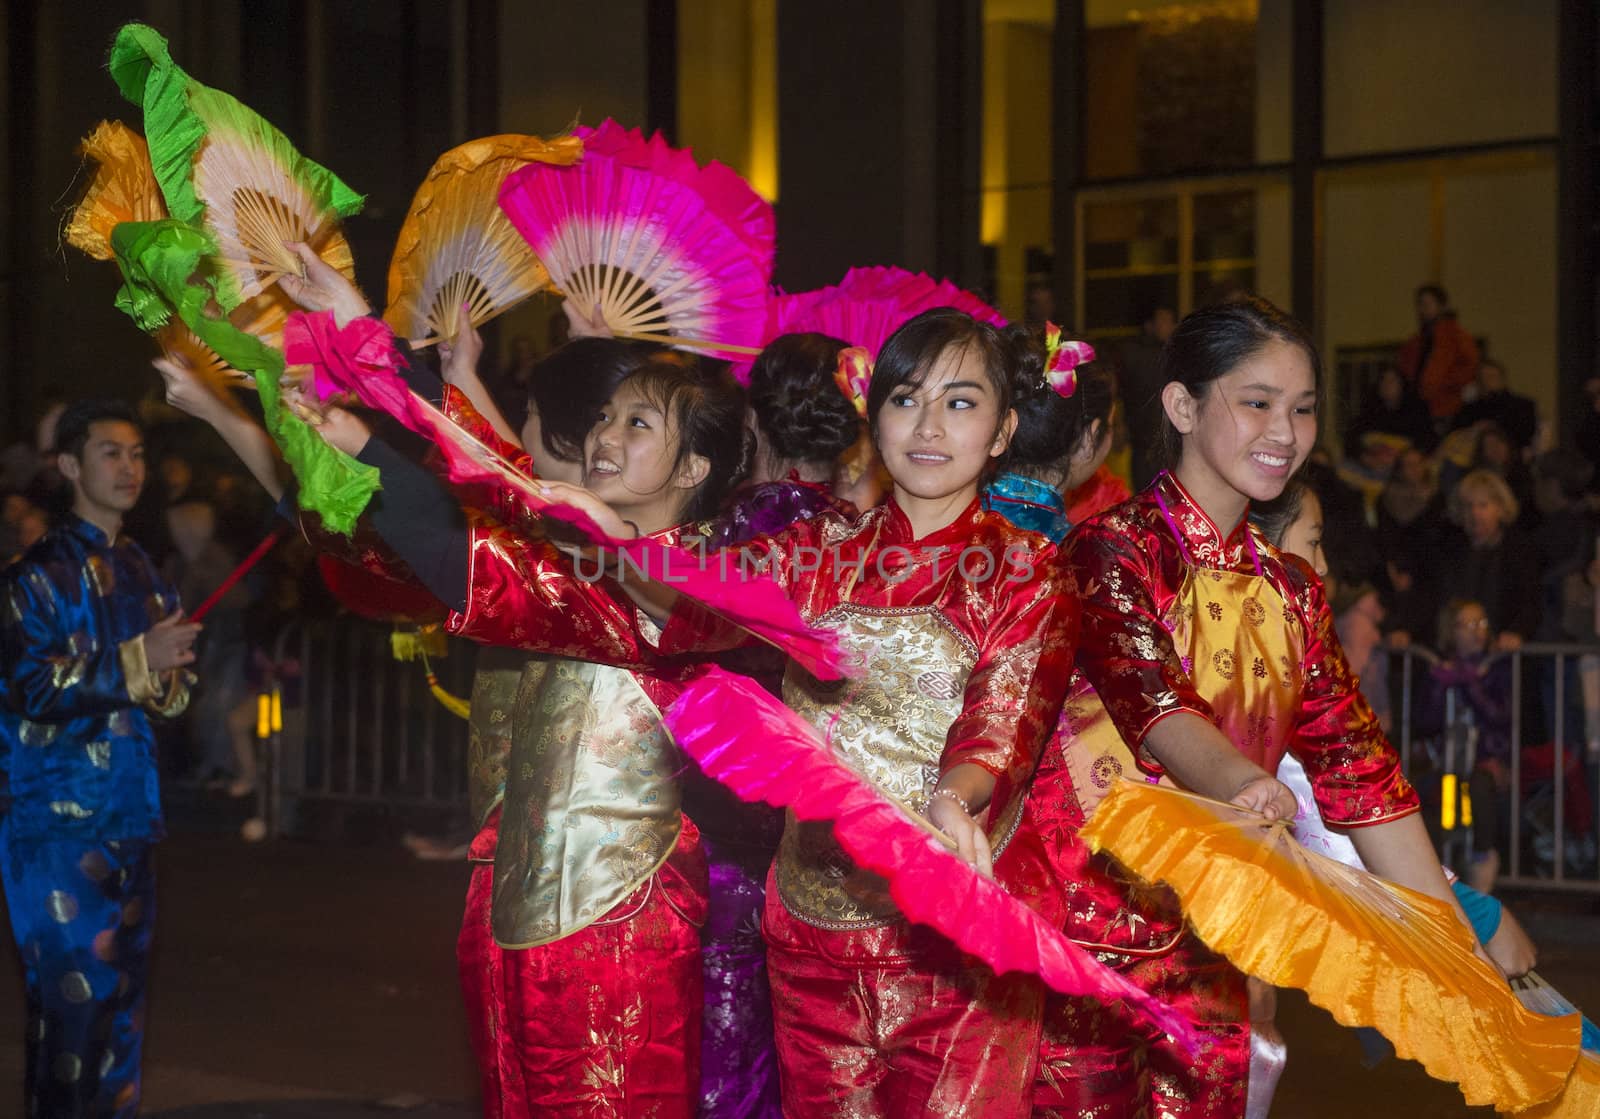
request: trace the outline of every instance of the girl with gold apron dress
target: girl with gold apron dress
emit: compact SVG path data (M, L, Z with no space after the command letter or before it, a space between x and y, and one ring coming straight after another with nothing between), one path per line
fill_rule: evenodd
M1250 501L1274 498L1315 441L1316 351L1298 324L1262 300L1198 311L1184 320L1169 343L1164 404L1175 466L1141 494L1074 529L1062 550L1083 597L1077 675L1028 799L1028 821L1041 832L1062 892L1067 934L1191 1017L1209 1039L1193 1058L1160 1037L1136 1033L1116 1007L1052 996L1047 1007L1034 1116L1237 1118L1246 1113L1251 1045L1244 976L1188 932L1173 894L1139 881L1079 841L1079 827L1116 779L1166 781L1276 817L1293 818L1297 802L1271 775L1288 749L1304 763L1325 818L1350 832L1380 874L1441 899L1451 897L1417 814L1418 802L1344 660L1320 583L1308 569L1275 551L1245 520Z
M1013 343L960 311L940 309L910 320L884 346L869 389L874 437L895 484L892 499L851 524L816 519L746 545L745 556L760 562L812 623L835 630L862 670L843 682L826 684L791 666L783 698L878 787L955 838L964 856L1028 902L1047 905L1055 894L1037 837L1019 828L1025 792L1070 677L1077 602L1048 541L983 508L978 487L987 466L1007 445L1015 352ZM769 879L764 917L785 1116L878 1119L934 1115L1016 1119L1029 1115L1044 988L1034 977L995 974L934 932L906 922L880 879L856 867L835 841L830 825L790 819ZM712 651L750 640L687 603L675 610L661 637L663 654Z

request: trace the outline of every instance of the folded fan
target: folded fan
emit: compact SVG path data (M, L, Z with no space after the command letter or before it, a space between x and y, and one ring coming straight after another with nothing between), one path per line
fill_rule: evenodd
M506 178L499 202L565 296L567 313L577 334L603 334L658 342L726 357L757 353L768 332L774 225L770 208L737 174L717 163L700 168L690 154L606 120L596 131L578 130L586 148L583 161L569 168L532 163Z
M1191 925L1204 942L1246 972L1278 986L1297 987L1346 1026L1374 1026L1392 1042L1398 1055L1420 1061L1431 1076L1458 1084L1468 1104L1518 1111L1554 1098L1566 1082L1579 1053L1579 1016L1547 1017L1524 1008L1497 973L1475 956L1471 936L1448 905L1307 850L1295 842L1286 825L1180 790L1123 780L1113 787L1081 832L1084 839L1150 882L1164 882L1178 894Z
M508 174L532 162L569 166L583 155L582 141L573 135L547 141L534 136L498 135L474 140L448 151L436 161L416 193L397 240L388 275L388 303L384 317L399 335L420 346L455 337L459 307L468 306L473 326L478 326L549 285L549 273L498 205L499 189Z

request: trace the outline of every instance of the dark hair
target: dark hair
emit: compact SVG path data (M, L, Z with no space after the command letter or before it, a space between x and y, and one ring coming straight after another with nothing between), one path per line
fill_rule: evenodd
M98 422L124 422L143 433L142 424L132 406L121 400L92 399L72 403L65 408L56 425L56 453L68 453L80 459L92 425Z
M767 345L753 362L749 384L749 403L761 430L776 456L782 460L832 463L854 444L859 435L861 419L834 380L840 352L849 346L845 341L815 332L783 334Z
M1005 336L1014 349L1019 389L1014 404L1019 419L1005 463L1014 468L1064 468L1096 421L1109 425L1116 394L1112 376L1095 361L1077 366L1077 386L1070 398L1059 395L1045 379L1046 348L1038 335L1016 326L1006 329Z
M569 341L532 366L528 384L528 406L539 415L542 445L550 454L565 462L582 461L585 438L595 423L605 402L623 381L663 349L659 346L613 338L589 337Z
M998 399L1001 418L1013 407L1017 391L1016 351L997 328L953 307L940 307L924 311L901 325L883 344L875 365L868 394L868 415L874 434L880 409L898 389L920 387L934 363L948 348L972 349L981 360L983 371Z
M1448 307L1450 302L1446 289L1435 283L1427 283L1417 287L1414 294L1414 300L1419 299L1424 295L1432 295L1442 307Z
M1252 503L1249 514L1250 519L1274 547L1281 548L1288 531L1301 515L1306 495L1311 492L1311 486L1301 478L1297 477L1291 479L1280 494L1270 502Z
M679 523L708 520L717 514L726 496L749 474L754 444L745 421L745 393L724 364L675 353L652 357L626 380L663 412L679 444L675 467L680 467L694 454L706 459L709 467L703 481L688 495Z
M1320 393L1322 382L1321 358L1311 336L1298 321L1265 299L1253 296L1233 302L1214 305L1192 312L1179 323L1163 349L1161 361L1161 384L1178 382L1199 401L1213 383L1275 341L1296 345L1304 352L1312 368L1314 388ZM1167 467L1175 466L1181 456L1181 436L1162 410L1163 451Z

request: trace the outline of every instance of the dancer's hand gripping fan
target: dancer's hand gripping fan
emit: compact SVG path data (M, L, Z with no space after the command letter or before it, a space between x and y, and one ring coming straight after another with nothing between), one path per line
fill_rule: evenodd
M579 129L585 157L571 168L533 163L508 176L499 195L502 207L564 295L566 312L575 335L604 335L658 342L731 360L757 353L768 337L775 223L771 209L733 170L714 162L700 168L690 153L607 120L597 130Z
M929 926L998 973L1017 972L1035 975L1057 992L1124 1006L1131 1017L1143 1019L1192 1050L1199 1040L1181 1015L1066 938L1061 931L952 852L947 838L884 794L843 760L804 720L752 680L714 668L692 683L663 716L677 743L703 770L742 798L788 809L799 819L830 821L839 844L859 866L885 879L896 904L909 921Z
M131 23L118 32L108 65L124 96L143 108L154 170L172 217L202 225L214 240L211 281L219 304L226 311L272 287L282 275L301 275L301 264L286 244L306 243L323 259L353 279L353 260L338 221L360 211L363 199L327 170L301 154L277 128L233 97L193 80L171 60L165 40L151 28Z
M164 38L146 26L131 23L118 32L108 65L124 96L142 108L151 165L171 216L164 222L122 223L112 239L126 282L117 302L147 331L165 325L174 314L228 366L254 378L266 426L298 477L300 505L318 512L329 529L347 534L377 487L377 472L331 449L281 404L281 323L293 305L276 284L284 275L300 275L301 264L287 243L303 243L348 277L354 265L337 221L359 210L362 199L330 172L300 154L276 128L229 95L195 82L170 58Z
M499 135L476 139L445 152L435 163L415 195L399 235L389 269L386 321L415 347L455 339L459 309L465 305L475 328L550 285L550 274L499 206L499 191L507 176L530 163L569 166L583 156L582 141L574 135L545 140L535 136Z
M701 555L651 537L612 539L581 509L551 500L538 479L529 477L408 389L398 370L402 362L389 327L374 319L360 317L340 329L329 311L291 315L286 334L288 360L311 366L318 393L353 392L366 406L388 413L407 427L430 438L444 456L451 481L464 484L482 483L498 486L516 495L529 512L563 521L610 550L637 573L652 573L679 592L780 648L821 679L837 679L848 665L833 632L809 627L783 592L769 579L746 575L737 564L703 563Z
M1123 780L1113 787L1082 830L1083 839L1148 881L1165 883L1175 891L1197 936L1243 971L1274 985L1299 988L1346 1026L1374 1026L1390 1040L1399 1056L1419 1061L1432 1077L1457 1083L1468 1104L1516 1112L1556 1099L1573 1072L1579 1051L1579 1017L1548 1017L1526 1009L1498 974L1475 955L1470 932L1446 904L1308 850L1295 841L1288 824L1177 789Z

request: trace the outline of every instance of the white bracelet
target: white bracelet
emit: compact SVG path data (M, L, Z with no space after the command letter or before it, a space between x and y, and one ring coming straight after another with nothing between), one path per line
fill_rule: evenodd
M938 788L929 796L930 804L933 799L939 797L945 797L954 801L969 818L973 814L969 803L959 794L948 788Z

